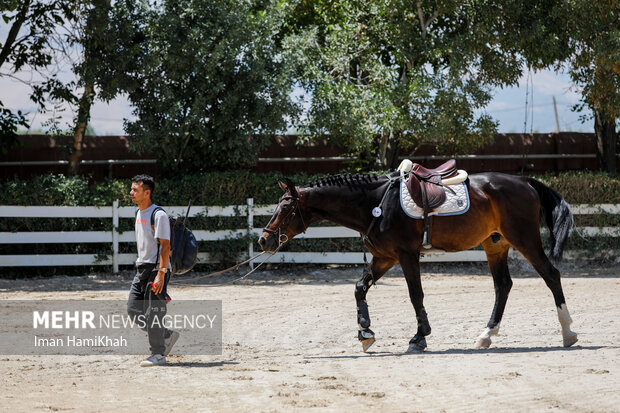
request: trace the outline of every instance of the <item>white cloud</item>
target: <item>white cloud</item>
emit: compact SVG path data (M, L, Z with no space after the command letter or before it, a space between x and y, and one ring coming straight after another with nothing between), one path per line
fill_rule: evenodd
M592 121L582 124L578 120L581 114L572 112L572 106L580 100L580 91L570 83L570 79L567 74L545 70L545 71L532 72L533 93L525 87L528 83L527 72L519 80L518 86L495 90L493 99L485 110L489 114L499 122L499 132L520 132L533 130L540 132L551 132L557 129L553 104L553 98L555 96L561 131L593 131ZM528 112L527 123L525 123L526 99L527 99ZM534 115L532 125L532 110Z
M126 96L120 96L108 103L96 101L91 110L91 125L99 135L120 135L124 134L123 127L123 119L127 118L131 120L135 118L132 114L130 104Z
M532 72L532 82L534 90L534 97L541 96L551 97L555 96L557 100L564 100L574 104L579 100L581 94L579 88L573 84L567 74L560 72L555 72L548 70ZM523 76L519 79L519 88L525 89L528 82L528 74L526 71Z

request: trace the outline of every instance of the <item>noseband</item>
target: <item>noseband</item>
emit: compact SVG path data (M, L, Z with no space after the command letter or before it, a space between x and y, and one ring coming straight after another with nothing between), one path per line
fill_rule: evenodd
M288 241L287 235L282 233L282 230L286 230L290 224L291 219L298 213L302 221L302 225L304 229L304 233L306 232L306 228L304 220L300 210L299 205L300 198L289 195L286 195L281 198L280 202L288 200L292 200L294 202L294 206L290 209L285 217L275 229L263 228L263 231L272 234L276 235L280 246Z

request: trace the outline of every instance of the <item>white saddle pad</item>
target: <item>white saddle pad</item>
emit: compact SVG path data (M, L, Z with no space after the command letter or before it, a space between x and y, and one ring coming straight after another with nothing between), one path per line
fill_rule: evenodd
M447 189L444 189L446 193L447 197L446 201L440 206L429 213L429 216L433 215L438 216L447 216L464 214L469 210L470 204L468 190L465 182L449 186L456 194L456 195ZM423 219L424 214L423 209L414 202L407 187L406 182L410 177L400 179L400 199L403 210L408 216L417 219Z

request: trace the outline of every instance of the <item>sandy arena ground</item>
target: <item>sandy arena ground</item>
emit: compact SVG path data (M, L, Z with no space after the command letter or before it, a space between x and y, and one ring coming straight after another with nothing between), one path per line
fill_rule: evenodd
M488 350L473 350L473 343L484 328L492 310L494 297L492 280L485 267L478 265L451 267L423 265L426 308L433 331L425 353L407 353L408 342L415 331L415 317L400 268L392 269L368 295L372 324L378 340L367 355L361 351L357 336L354 284L361 274L360 268L317 269L300 267L260 272L240 284L211 288L170 286L173 299L221 299L223 303L223 354L219 356L169 356L166 368L139 368L140 356L0 356L0 411L145 411L149 410L238 412L345 411L433 412L438 411L515 411L620 412L620 266L607 267L563 268L563 287L580 341L572 348L563 349L560 328L551 293L542 280L527 268L512 269L514 283L499 335ZM62 277L32 280L0 281L0 299L125 299L130 282L128 273L124 278L108 276Z

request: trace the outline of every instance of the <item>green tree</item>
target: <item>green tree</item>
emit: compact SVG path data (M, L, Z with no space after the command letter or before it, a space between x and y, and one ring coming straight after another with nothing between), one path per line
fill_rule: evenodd
M82 59L74 65L73 70L78 78L77 85L83 89L81 95L77 101L77 112L74 123L73 132L73 150L71 155L69 168L71 174L77 174L82 154L82 149L84 138L88 131L91 108L97 94L97 89L101 91L101 99L105 101L111 100L121 91L116 80L109 77L107 71L109 67L118 64L128 57L123 51L122 45L132 38L133 32L125 30L120 33L113 28L123 27L127 29L126 20L127 2L118 1L114 10L110 0L92 0L80 4L79 21L74 30L70 32L67 39L69 44L80 48ZM137 3L133 0L130 4Z
M498 18L505 32L515 35L498 37L498 43L503 48L513 48L524 57L527 65L534 68L553 68L567 71L575 85L581 89L582 101L574 109L580 111L588 107L592 112L597 140L597 158L600 170L616 173L616 151L618 140L617 124L620 117L620 3L616 0L566 0L560 1L538 0L533 1L511 0L500 0L487 3L490 14ZM501 12L497 14L498 7L501 7Z
M583 86L585 103L596 109L597 129L612 133L620 106L618 102L618 29L618 1L552 0L504 0L430 1L378 0L367 2L352 0L333 2L322 0L296 1L287 26L299 49L304 51L306 59L300 82L312 94L307 127L316 136L327 132L332 141L345 144L354 153L362 153L370 148L376 164L382 167L395 167L399 148L414 149L423 143L430 143L446 153L470 151L485 144L495 132L495 122L483 112L489 101L491 89L516 84L525 68L541 69L560 64L570 58L573 80ZM609 146L616 140L611 137L605 140Z
M0 47L0 76L12 76L24 68L28 68L34 71L42 70L52 63L54 51L50 41L57 25L75 20L75 2L67 1L3 0L0 4L0 13L4 22L8 28L8 33ZM5 152L17 143L17 130L18 126L29 127L24 114L20 111L14 112L5 107L0 100L0 149ZM31 84L32 88L31 100L40 106L44 107L47 97L71 99L71 91L53 75L43 74L44 81Z
M582 103L575 108L579 110L586 107L592 110L597 140L597 158L600 169L612 173L617 173L617 162L618 128L620 117L620 2L616 0L565 0L557 3L555 12L562 15L565 23L557 29L568 37L566 65L572 79L582 90Z
M147 0L118 0L112 5L110 0L90 0L83 2L8 2L18 10L4 20L14 21L4 46L2 57L6 53L7 62L12 61L12 69L15 73L24 67L35 68L46 80L40 84L33 84L32 99L43 108L46 103L66 103L75 108L76 115L72 129L73 139L73 148L70 159L70 173L77 174L82 153L84 136L93 130L89 124L91 108L95 98L108 102L120 93L131 89L136 80L131 77L132 69L127 62L136 62L135 56L141 52L140 46L144 41L144 33L140 30L145 24L145 12L147 8ZM76 79L61 83L52 73L58 70L54 61L63 61L63 71L70 67ZM18 125L28 126L21 114L11 114L3 109L3 119L13 115L12 123L0 126L4 130L16 130ZM51 120L48 126L57 132L66 133L56 120ZM13 34L19 32L23 25L27 26L28 32L20 37ZM79 97L74 94L75 89L80 91Z
M77 3L74 9L75 17L74 21L59 28L55 36L56 43L60 45L59 52L70 64L76 79L66 83L66 88L79 89L79 96L71 95L63 100L70 105L74 106L76 115L72 127L73 142L68 173L77 175L81 158L84 138L89 132L89 126L91 108L95 100L109 101L130 88L133 82L127 74L131 69L126 62L134 61L140 45L144 40L141 29L144 24L144 12L147 8L145 1L133 0L119 0L112 4L111 0L90 0Z
M82 59L74 65L73 69L78 76L77 86L83 88L81 96L75 99L77 106L77 113L73 130L73 148L70 158L69 173L73 175L78 173L79 165L82 155L82 148L90 117L90 111L96 95L95 86L96 75L100 68L93 65L92 56L97 48L111 46L106 41L104 32L108 25L109 11L111 7L110 0L95 0L79 4L77 14L79 18L73 29L67 32L66 41L69 46L78 47L82 50Z
M496 130L496 124L483 110L490 100L490 87L514 84L519 78L524 59L513 46L500 47L500 38L514 34L502 32L502 15L515 12L483 1L451 1L431 2L393 0L332 2L316 0L297 2L288 26L298 50L305 50L305 70L299 77L302 84L312 95L307 128L316 136L327 132L332 141L345 144L355 153L362 153L370 148L376 164L382 168L397 166L399 148L413 150L423 143L431 143L441 150L454 153L473 150L488 142Z
M134 151L154 153L166 170L173 172L243 168L255 164L258 151L268 140L268 134L286 129L288 116L294 116L297 110L290 98L292 84L289 61L278 44L278 34L283 23L283 10L279 4L229 0L214 2L195 0L176 1L164 1L160 8L149 8L143 29L144 40L134 58L120 69L134 81L127 89L137 119L126 123L126 131L134 137L132 141Z

